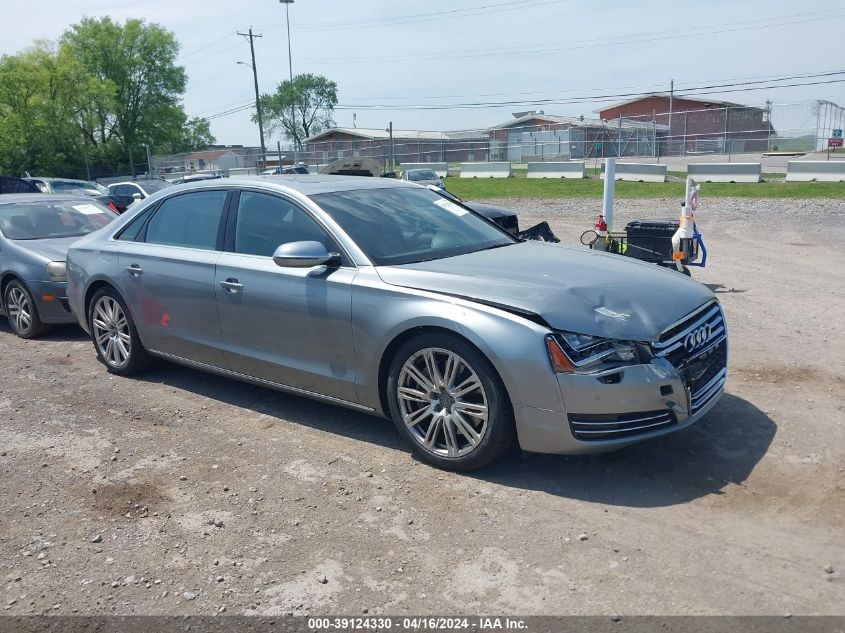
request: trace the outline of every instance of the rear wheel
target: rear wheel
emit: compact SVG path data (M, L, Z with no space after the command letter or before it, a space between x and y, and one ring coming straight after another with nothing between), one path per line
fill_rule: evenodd
M7 285L4 295L4 304L10 325L17 336L24 339L35 338L50 329L40 319L34 299L24 284L14 279Z
M419 460L444 469L463 471L478 469L501 457L514 443L515 435L513 417L503 384L489 361L475 349L459 338L440 334L425 334L408 341L398 351L391 365L387 387L391 415L398 430Z
M89 305L88 319L92 337L98 358L110 372L119 375L130 375L146 367L150 359L140 340L133 319L119 294L110 287L103 287L95 293Z

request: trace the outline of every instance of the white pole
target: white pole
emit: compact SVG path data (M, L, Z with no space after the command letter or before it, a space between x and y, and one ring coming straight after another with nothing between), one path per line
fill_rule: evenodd
M613 228L613 211L614 201L615 179L615 168L616 158L607 158L605 162L605 176L602 212L608 227L608 232L612 232Z

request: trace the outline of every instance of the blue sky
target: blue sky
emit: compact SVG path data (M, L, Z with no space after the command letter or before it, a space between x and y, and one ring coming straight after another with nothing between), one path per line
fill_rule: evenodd
M351 126L354 111L358 127L384 128L391 119L397 129L447 130L488 126L508 119L511 112L538 108L553 114L588 116L603 103L524 104L466 109L377 109L372 106L428 105L569 98L667 89L673 77L678 88L742 79L843 70L845 43L845 0L733 0L643 0L635 1L541 0L434 0L386 3L382 0L298 0L290 6L293 71L321 73L338 82L340 103L353 109L339 109L334 117L339 126ZM140 17L172 29L182 45L182 62L190 78L184 104L189 115L211 116L254 99L250 68L235 63L249 60L249 44L234 32L252 27L264 37L255 41L260 88L268 92L289 73L284 8L277 0L207 0L201 4L168 0L40 0L37 17L27 4L13 0L0 23L0 53L14 53L38 38L57 39L65 27L84 16ZM755 104L825 99L845 105L845 83L829 84L716 95L712 98ZM220 143L257 144L257 133L247 110L212 119L212 128Z

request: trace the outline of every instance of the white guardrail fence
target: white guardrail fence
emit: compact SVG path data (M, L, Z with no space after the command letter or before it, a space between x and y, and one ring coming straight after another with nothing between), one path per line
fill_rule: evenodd
M642 182L665 182L667 174L667 166L662 164L633 163L617 162L615 168L615 180ZM601 168L601 179L604 179L606 162L603 162Z
M834 182L845 182L845 160L819 161L802 161L788 161L787 166L786 181L803 182L817 181Z
M403 163L399 166L402 172L413 169L430 169L435 172L441 178L448 176L448 164L444 162L437 163L434 162L430 163Z
M460 163L460 178L508 178L512 176L512 168L510 162L490 162L480 163Z
M687 167L687 176L698 182L729 183L757 183L761 181L762 170L761 163L690 163Z
M527 163L527 178L561 178L582 179L585 175L585 161L567 161L565 162L531 162Z

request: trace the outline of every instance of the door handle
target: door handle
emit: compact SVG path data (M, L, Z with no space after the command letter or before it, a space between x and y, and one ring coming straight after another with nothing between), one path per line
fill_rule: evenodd
M132 276L136 277L141 275L143 273L143 269L137 264L133 264L126 267L126 271Z
M239 283L237 279L233 278L229 278L224 281L219 282L221 286L228 292L234 294L242 291L244 287L243 284Z

